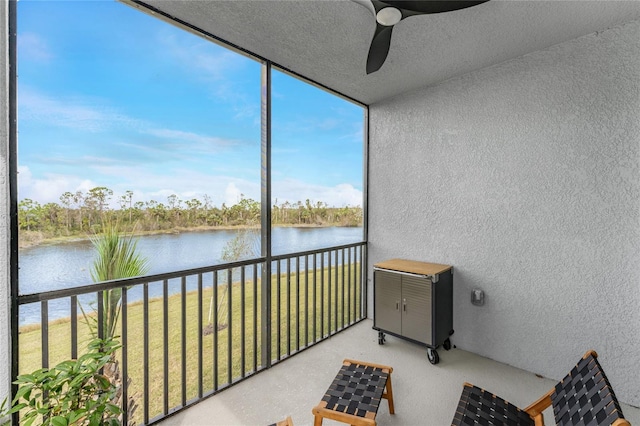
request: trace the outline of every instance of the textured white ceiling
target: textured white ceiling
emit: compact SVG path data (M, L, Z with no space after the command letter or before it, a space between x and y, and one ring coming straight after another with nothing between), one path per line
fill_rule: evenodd
M495 0L470 8L449 13L409 17L395 26L387 60L379 71L368 76L365 71L366 58L375 27L375 18L366 7L350 0L144 0L136 2L144 9L145 4L291 70L363 103L370 104L401 93L437 83L458 75L489 66L581 36L616 26L628 21L640 19L640 0L627 1L607 0Z

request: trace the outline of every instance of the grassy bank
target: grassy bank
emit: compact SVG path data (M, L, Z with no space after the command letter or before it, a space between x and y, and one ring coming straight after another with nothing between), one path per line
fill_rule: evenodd
M182 405L182 382L186 383L185 401L197 397L200 377L204 393L228 384L254 370L254 355L259 366L261 357L260 343L262 338L261 301L261 281L257 280L256 290L252 278L244 283L236 282L231 287L230 306L225 286L218 286L217 301L212 305L230 307L218 325L214 323L212 329L220 331L205 335L199 327L199 301L197 291L169 296L165 301L161 298L151 299L148 304L147 330L145 334L145 310L142 302L128 303L127 308L127 337L126 352L128 363L128 374L132 381L129 393L134 395L139 406L134 416L135 421L142 422L144 405L144 337L148 337L148 401L150 419L164 411L164 385L168 385L168 409ZM315 281L312 272L298 274L272 276L271 353L273 359L294 351L320 338L323 330L325 335L359 318L361 290L357 284L361 281L359 262L349 268L341 266L317 271ZM26 373L41 367L41 327L31 326L20 329L20 372ZM69 318L49 323L49 350L50 366L70 357L71 328ZM201 314L203 329L208 325L213 288L205 287L202 295ZM78 319L78 347L83 348L91 334L83 320ZM172 289L180 286L180 280L172 280L168 283ZM211 273L203 276L204 285L212 282ZM198 368L199 354L202 354L202 372ZM165 379L165 347L168 372ZM186 343L184 358L182 348L183 339ZM254 339L258 344L255 352L253 343ZM245 366L241 365L244 353ZM202 336L202 348L198 347ZM167 325L165 338L165 317Z

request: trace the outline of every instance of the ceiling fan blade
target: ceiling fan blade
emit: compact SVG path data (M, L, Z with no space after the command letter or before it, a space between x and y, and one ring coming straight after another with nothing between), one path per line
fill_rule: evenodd
M384 26L377 24L376 31L372 40L367 60L366 69L367 74L370 74L380 69L387 57L390 45L393 26Z
M378 0L380 2L392 7L422 14L431 14L447 12L468 8L484 3L489 0L478 0L474 1L460 0L420 0L416 1L396 0Z
M486 2L490 0L416 0L412 1L406 0L370 0L376 16L376 30L371 43L367 60L366 71L368 75L379 70L386 60L389 51L393 26L399 22L411 16L425 14L431 14L455 11L475 6ZM363 5L362 0L352 0Z
M375 9L373 3L369 0L351 0L354 2L364 7L371 13L375 16L377 11Z

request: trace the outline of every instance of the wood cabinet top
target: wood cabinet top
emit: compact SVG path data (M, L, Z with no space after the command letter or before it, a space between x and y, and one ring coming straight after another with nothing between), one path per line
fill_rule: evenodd
M423 275L437 275L453 268L449 265L438 264L401 259L390 259L375 264L374 266L378 268L402 272L405 272Z

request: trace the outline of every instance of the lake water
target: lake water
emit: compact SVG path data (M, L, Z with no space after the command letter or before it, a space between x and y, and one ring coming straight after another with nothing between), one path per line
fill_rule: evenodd
M50 245L34 246L19 251L19 285L21 294L28 294L91 284L90 268L95 256L91 241L76 241ZM185 232L177 234L161 234L138 237L138 252L149 260L149 275L207 266L223 263L222 256L223 249L237 234L237 230L215 230L203 232ZM328 227L324 228L303 228L277 227L272 230L272 255L284 254L335 246L363 241L363 228ZM39 322L40 318L39 303L20 307L20 325ZM49 305L49 317L52 319L69 316L69 302L65 301L51 301ZM151 297L161 295L160 287L151 290ZM132 291L129 300L135 300L142 296ZM188 289L194 288L195 283L189 283ZM256 243L259 251L259 239Z

